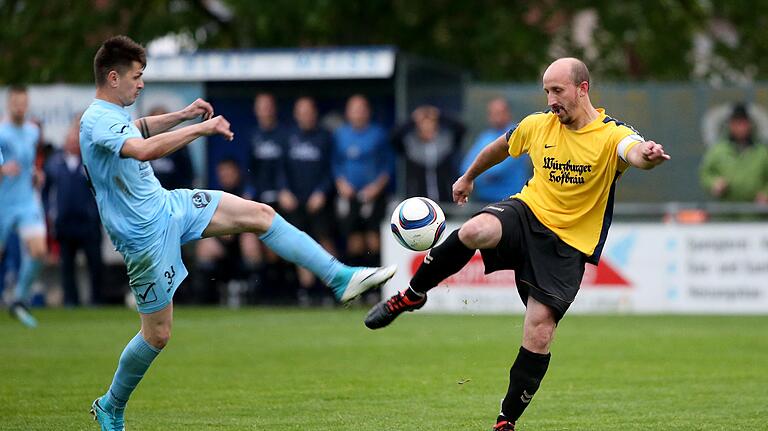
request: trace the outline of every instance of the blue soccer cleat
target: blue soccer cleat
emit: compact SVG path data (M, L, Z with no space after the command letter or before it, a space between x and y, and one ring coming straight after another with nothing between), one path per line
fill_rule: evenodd
M397 265L392 265L385 267L380 267L376 268L370 267L346 268L342 271L346 272L341 280L336 284L331 287L336 298L342 303L346 303L356 298L368 290L382 286L384 284L393 277L397 269Z
M123 411L121 410L116 410L112 413L105 410L100 404L97 398L92 404L90 412L94 417L94 420L98 422L101 427L101 431L125 431Z
M10 315L15 318L25 326L29 328L36 328L38 323L27 307L21 302L15 302L10 306L9 311Z

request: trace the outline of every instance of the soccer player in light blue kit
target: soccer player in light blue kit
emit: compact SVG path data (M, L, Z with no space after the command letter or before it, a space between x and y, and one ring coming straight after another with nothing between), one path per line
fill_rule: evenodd
M30 288L36 277L47 252L45 223L39 194L34 185L36 172L35 162L36 148L40 134L39 127L25 119L29 104L27 89L21 85L9 88L8 101L9 120L0 124L0 150L4 155L5 160L0 167L0 194L3 208L0 212L0 255L4 251L6 240L13 230L17 231L22 241L21 254L21 265L15 289L15 298L9 309L11 315L28 327L34 327L38 324L25 305L29 298Z
M328 285L339 300L345 302L372 288L380 286L393 276L396 268L353 268L338 262L308 236L288 223L269 206L214 190L164 190L154 175L148 160L157 159L175 151L199 137L219 134L230 140L234 138L228 122L221 116L213 117L212 106L200 98L181 111L132 121L125 107L133 104L144 86L142 76L146 61L144 48L125 36L117 36L106 40L95 55L96 98L82 116L80 132L81 152L96 198L102 221L112 241L126 262L131 289L136 299L141 321L141 330L124 349L111 385L105 395L93 401L92 412L104 431L124 430L124 410L129 397L152 362L169 340L173 313L172 295L188 273L180 256L180 244L205 237L250 232L258 234L263 242L283 258L307 268ZM172 131L166 131L182 122L201 116L205 121Z

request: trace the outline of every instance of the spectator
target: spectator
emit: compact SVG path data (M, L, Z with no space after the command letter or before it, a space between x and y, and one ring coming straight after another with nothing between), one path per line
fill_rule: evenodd
M253 190L255 194L254 199L277 208L278 193L285 185L284 173L281 166L287 135L285 131L278 123L276 103L273 95L266 93L260 93L254 99L254 112L257 121L251 131L250 139L251 149L250 177Z
M753 125L745 105L739 104L734 107L728 123L728 136L709 148L704 156L700 169L701 182L706 191L714 197L722 201L741 202L753 202L763 204L768 204L768 146L761 142L756 141L753 131Z
M279 193L279 203L282 214L289 222L306 232L322 245L325 249L332 253L334 249L331 232L331 220L333 216L329 211L333 183L331 172L331 155L333 144L330 133L318 125L318 114L314 99L307 97L302 97L297 100L294 106L294 116L297 126L288 137L284 160L286 187ZM310 271L297 266L300 304L307 303L315 293L332 300Z
M385 214L386 206L386 192L393 168L393 155L387 141L387 134L381 126L371 123L371 112L368 100L363 95L354 95L347 100L345 115L347 121L334 132L333 173L338 196L337 207L338 225L346 238L347 258L351 265L362 265L377 266L380 258L379 225Z
M205 303L216 303L219 298L219 291L234 280L247 281L254 281L254 275L257 269L257 254L254 250L258 245L256 236L251 233L236 234L202 239L197 242L196 247L197 267L200 272L200 279L204 283L194 289L195 301ZM240 168L236 161L232 159L223 159L217 165L216 171L221 190L241 197L250 195L245 188ZM210 280L219 289L211 289L209 284Z
M510 157L489 169L475 179L473 197L478 201L487 203L500 201L520 191L532 174L530 160L527 154L517 158ZM508 104L505 99L498 97L491 100L487 106L487 118L489 127L480 133L472 146L465 155L461 165L461 171L465 172L482 149L512 128L512 118Z
M285 129L278 122L278 113L275 98L271 93L260 93L255 96L253 106L256 123L252 127L250 133L251 156L249 166L250 189L253 194L250 198L264 203L278 209L278 194L285 186L285 176L282 164L287 136ZM262 293L271 301L275 300L282 301L282 296L290 294L294 290L286 286L293 284L292 271L286 271L282 260L268 248L261 245L259 241L255 239L252 251L255 257L262 278L261 283L265 289Z
M157 178L165 189L170 190L185 188L193 188L194 178L194 171L188 146L184 146L176 151L162 158L150 161L153 170ZM165 107L159 106L150 110L148 116L153 116L165 114L168 112Z
M444 115L436 107L424 105L414 110L410 121L396 129L393 136L393 144L398 151L404 155L405 165L405 196L424 196L436 201L450 202L452 198L451 193L451 186L458 176L458 155L465 129L462 124Z
M79 142L79 117L69 127L62 150L51 157L45 165L46 182L42 193L47 197L49 218L53 221L53 236L58 242L60 251L62 284L64 292L64 304L68 306L81 305L76 280L76 254L82 250L86 258L90 282L90 297L92 303L97 304L101 302L100 290L102 286L101 224L97 206L89 185L81 158Z

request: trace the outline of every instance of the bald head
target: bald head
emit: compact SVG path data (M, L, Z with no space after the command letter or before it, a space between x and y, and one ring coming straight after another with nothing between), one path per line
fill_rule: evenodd
M558 75L559 76L567 76L575 86L579 86L582 82L586 82L589 86L591 85L589 71L586 65L579 59L572 57L566 57L555 60L545 71L545 76L549 73Z

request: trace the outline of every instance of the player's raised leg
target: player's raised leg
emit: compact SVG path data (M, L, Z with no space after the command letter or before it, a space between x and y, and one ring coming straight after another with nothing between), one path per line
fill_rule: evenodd
M377 329L388 325L403 312L419 309L426 303L427 298L426 293L445 279L461 270L469 261L477 249L493 248L498 244L501 238L502 230L501 223L498 218L489 214L479 214L463 224L461 228L452 232L443 243L430 250L412 278L408 288L379 303L370 309L365 319L365 325L371 329Z
M247 232L256 233L262 242L284 259L308 269L329 286L338 300L346 303L368 290L382 285L392 277L397 269L393 266L379 268L351 267L343 264L332 256L308 235L287 222L268 205L243 199L224 192L218 206L208 226L203 233L203 237L207 237Z
M171 302L168 306L157 312L146 314L140 314L142 323L140 332L127 344L120 357L115 375L107 393L93 402L91 412L101 426L102 431L124 431L124 413L126 405L131 394L141 380L151 364L168 342L170 338L173 315L173 306Z

